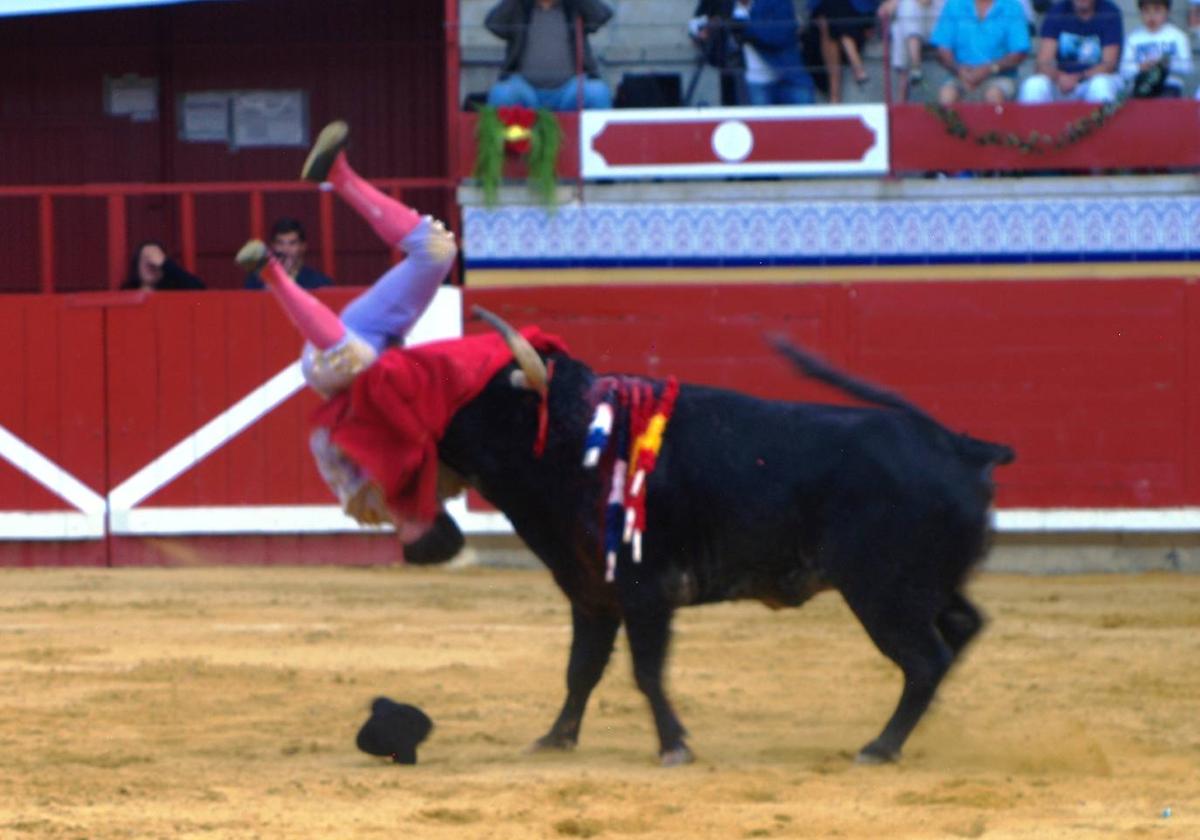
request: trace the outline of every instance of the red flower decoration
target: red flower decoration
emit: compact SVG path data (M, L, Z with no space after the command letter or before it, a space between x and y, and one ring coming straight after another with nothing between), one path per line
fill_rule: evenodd
M515 154L524 154L530 151L531 144L532 128L536 120L536 112L528 107L518 106L501 106L496 109L497 116L500 122L504 127L504 134L506 149Z

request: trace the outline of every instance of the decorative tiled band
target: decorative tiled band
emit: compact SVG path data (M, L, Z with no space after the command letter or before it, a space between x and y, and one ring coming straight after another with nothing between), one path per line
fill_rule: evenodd
M553 212L531 207L486 209L474 207L465 210L465 251L468 268L554 267L887 265L1088 261L1151 261L1200 259L1200 196L1158 196L1142 198L1061 198L931 201L825 201L808 204L760 203L710 204L593 204L560 207Z

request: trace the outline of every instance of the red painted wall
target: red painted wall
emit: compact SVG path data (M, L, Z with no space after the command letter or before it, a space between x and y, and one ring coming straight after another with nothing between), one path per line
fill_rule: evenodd
M903 393L954 428L1009 443L1018 450L1018 462L997 472L1002 507L1163 507L1200 504L1200 335L1188 327L1200 318L1200 290L1190 279L1106 281L871 282L834 285L714 285L690 287L467 289L467 304L482 303L517 324L536 323L563 336L576 354L600 370L667 375L776 398L830 400L839 397L799 377L762 342L764 332L783 332L849 370ZM0 423L102 495L275 374L294 359L300 342L266 294L205 292L190 294L8 297L0 311L1 390L13 397L0 403ZM304 418L315 397L302 392L146 500L152 506L320 504L330 499L310 460ZM300 562L341 556L348 562L395 558L395 543L377 538L338 542L319 537L235 538L215 536L192 540L110 538L108 553L94 542L35 547L0 543L0 564L67 562ZM0 462L0 510L66 510L67 506L9 465ZM339 289L325 295L337 307L353 292Z
M1001 107L980 103L963 103L955 109L971 136L962 139L950 136L945 125L922 105L905 104L889 107L891 173L896 174L915 172L975 170L1023 171L1050 170L1179 169L1200 167L1200 102L1189 99L1132 99L1100 129L1075 141L1068 141L1069 126L1090 116L1097 106L1087 103L1065 103L1024 106L1010 103ZM1014 136L1027 141L1034 132L1053 141L1038 143L1038 152L1025 152L1004 144L980 145L973 139L995 131L1000 137Z
M1188 326L1199 312L1200 294L1190 281L1129 279L1120 281L863 283L850 285L591 288L468 290L467 304L480 303L519 323L534 322L565 337L575 352L599 368L681 378L745 390L762 396L796 399L838 399L824 388L801 380L761 340L765 332L783 332L851 371L903 393L955 428L1016 446L1018 463L997 472L1000 505L1010 507L1130 507L1200 505L1200 339Z
M0 425L99 493L105 485L105 364L100 350L104 343L102 309L76 305L67 298L9 296L0 307L0 388ZM0 510L56 511L71 507L16 470L10 463L0 458Z
M427 177L447 175L453 159L445 140L446 34L443 25L444 0L337 0L258 0L0 19L0 184L74 184L116 182L258 181L296 178L306 149L228 149L224 143L183 143L177 138L176 99L186 92L235 89L300 89L308 91L312 131L335 117L349 119L354 131L353 160L367 177ZM102 246L105 232L102 200L77 199L55 207L61 290L104 289ZM229 244L247 237L248 219L243 206L196 208L206 227L199 233L198 273L213 287L234 287L238 280L229 264ZM29 200L0 200L0 252L6 259L0 290L36 291L35 250L19 246L32 240L36 213ZM103 78L130 73L160 81L159 119L142 123L103 114ZM162 238L170 250L178 250L178 203L169 199L148 199L129 203L129 247L146 238ZM338 212L339 264L345 264L348 281L368 282L383 253L369 233ZM315 201L306 195L269 200L266 219L290 213L316 227ZM454 208L437 196L413 196L419 207L451 219Z

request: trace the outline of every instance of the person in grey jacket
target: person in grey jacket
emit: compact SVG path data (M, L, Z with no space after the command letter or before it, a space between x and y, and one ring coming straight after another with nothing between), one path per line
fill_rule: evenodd
M580 104L587 109L611 108L612 98L608 86L599 76L598 67L586 36L595 32L611 18L613 10L600 0L500 0L488 13L484 24L493 34L507 42L506 53L499 80L489 90L488 104L495 106L521 105L532 108L547 108L558 111L575 110ZM576 32L577 20L585 33L582 39L583 55L578 57L576 49Z

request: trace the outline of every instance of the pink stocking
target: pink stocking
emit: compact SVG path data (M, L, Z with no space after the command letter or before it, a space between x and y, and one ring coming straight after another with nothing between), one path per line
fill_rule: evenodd
M329 179L338 194L364 218L385 243L392 247L399 247L400 242L420 223L421 216L403 203L381 192L356 173L350 166L343 151L338 154L329 172Z
M326 350L338 343L346 335L346 328L336 314L323 303L293 281L277 259L271 256L259 272L260 276L279 302L284 310L303 336L319 350Z

